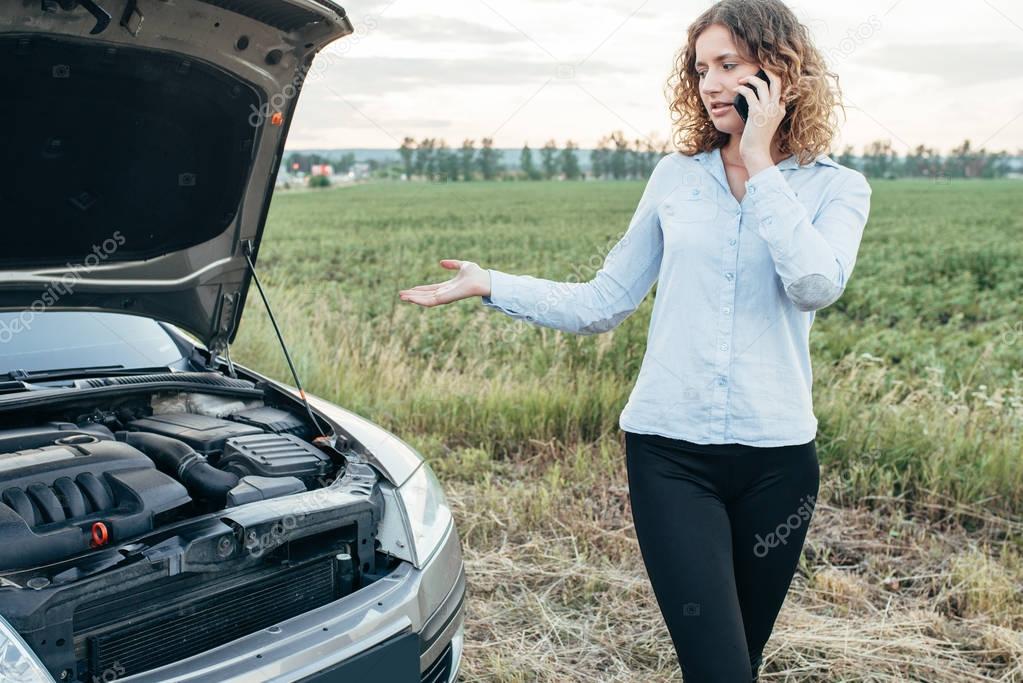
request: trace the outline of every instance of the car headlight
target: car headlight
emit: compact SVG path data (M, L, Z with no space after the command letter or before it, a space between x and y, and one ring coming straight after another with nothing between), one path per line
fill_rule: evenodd
M53 679L35 654L27 645L21 637L9 624L6 620L0 617L0 681L7 683L55 683Z
M411 530L413 550L415 554L415 565L421 567L428 562L441 543L452 518L449 506L440 484L428 463L424 461L421 465L403 485L397 489L398 495L405 509L405 515Z

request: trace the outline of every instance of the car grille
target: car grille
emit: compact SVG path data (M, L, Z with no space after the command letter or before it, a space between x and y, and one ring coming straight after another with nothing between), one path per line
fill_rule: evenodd
M233 589L210 595L192 602L179 601L172 611L152 616L140 615L125 622L131 625L87 637L89 676L100 675L105 671L123 671L120 676L129 676L195 655L323 605L339 597L334 564L326 558Z
M421 683L447 683L451 675L453 655L452 644L449 642L439 657L422 674L421 679Z

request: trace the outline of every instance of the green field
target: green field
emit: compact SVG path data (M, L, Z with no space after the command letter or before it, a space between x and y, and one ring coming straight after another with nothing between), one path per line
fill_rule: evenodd
M277 194L258 263L306 388L392 429L423 452L447 486L463 541L470 591L467 656L461 680L682 680L644 572L631 526L621 433L616 423L639 371L655 289L636 312L612 332L585 338L531 325L484 308L477 298L427 310L398 300L398 289L449 278L438 259L462 258L499 270L561 280L592 270L627 226L644 186L639 182L383 184ZM1023 183L955 180L950 183L875 180L870 219L848 289L838 302L818 313L811 336L822 489L801 567L767 650L764 680L1023 681L1023 265ZM290 382L287 368L257 297L250 298L234 358Z

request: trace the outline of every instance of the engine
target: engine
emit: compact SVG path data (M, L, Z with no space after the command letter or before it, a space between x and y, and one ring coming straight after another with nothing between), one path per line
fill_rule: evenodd
M172 404L154 402L154 407L180 408L167 412L153 412L122 421L109 415L103 421L49 422L41 425L0 431L0 539L0 567L9 570L55 562L110 544L140 536L171 522L206 512L301 492L327 484L338 467L330 455L308 441L305 423L288 411L266 406L229 406L234 411L221 416L207 404L201 404L205 414L194 412L196 403Z
M104 402L78 398L7 415L0 430L0 613L40 658L55 680L84 683L114 672L128 677L189 657L332 602L386 575L399 561L379 551L377 537L386 501L375 474L346 434L319 435L322 429L301 408L269 391L231 395L156 390L106 394Z
M83 433L59 437L49 445L0 455L0 536L5 540L0 546L0 566L7 568L40 564L65 558L105 544L114 538L129 538L152 530L162 516L189 503L191 499L183 485L157 469L153 461L138 450L124 443Z

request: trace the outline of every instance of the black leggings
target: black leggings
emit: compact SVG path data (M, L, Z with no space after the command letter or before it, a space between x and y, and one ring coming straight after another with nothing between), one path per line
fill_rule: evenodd
M819 489L819 467L814 440L798 446L758 447L734 444L702 445L665 437L625 432L626 454L632 514L643 559L660 609L671 635L685 683L747 683L756 679L763 652L797 566Z

